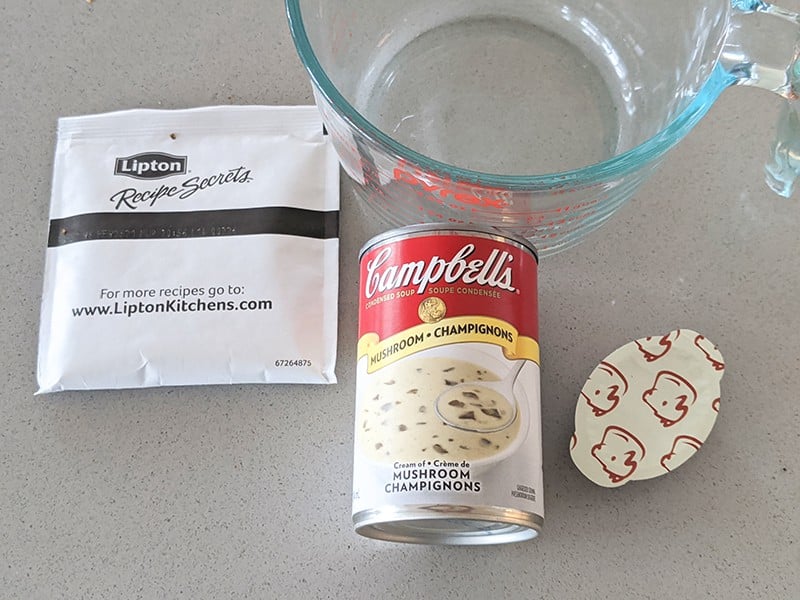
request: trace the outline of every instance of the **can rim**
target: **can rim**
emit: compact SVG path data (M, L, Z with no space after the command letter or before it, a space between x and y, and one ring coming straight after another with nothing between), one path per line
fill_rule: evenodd
M392 542L439 545L472 545L501 544L525 541L540 536L545 519L540 515L515 509L492 506L469 506L445 504L414 504L398 506L385 506L353 513L352 518L356 533L365 537ZM470 523L476 528L451 529L452 524L460 522ZM477 527L475 523L483 523L492 528ZM438 523L447 524L445 529L437 527Z
M359 252L358 258L359 262L367 252L376 246L394 238L406 236L410 238L424 233L439 234L456 233L481 234L492 239L509 242L529 252L534 258L537 264L539 263L538 251L531 241L513 232L497 227L488 225L456 224L423 223L408 225L388 230L372 237L363 245Z

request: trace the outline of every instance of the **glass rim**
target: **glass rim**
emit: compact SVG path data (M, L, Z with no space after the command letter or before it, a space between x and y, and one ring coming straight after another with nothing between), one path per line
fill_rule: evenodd
M654 135L625 152L587 166L553 173L528 175L504 175L462 168L428 157L397 141L380 130L361 114L342 94L330 79L316 56L305 29L299 0L286 0L289 28L299 56L315 87L351 128L359 132L375 145L385 148L396 157L425 171L484 186L511 189L543 189L564 186L570 182L607 180L624 175L663 155L681 140L707 112L724 89L735 82L735 77L727 73L722 77L714 78L714 72L721 67L718 63L688 105L665 127Z

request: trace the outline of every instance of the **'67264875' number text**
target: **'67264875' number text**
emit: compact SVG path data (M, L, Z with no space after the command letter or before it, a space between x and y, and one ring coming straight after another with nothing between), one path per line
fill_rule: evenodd
M279 359L275 361L275 367L308 367L312 365L311 360L305 359Z

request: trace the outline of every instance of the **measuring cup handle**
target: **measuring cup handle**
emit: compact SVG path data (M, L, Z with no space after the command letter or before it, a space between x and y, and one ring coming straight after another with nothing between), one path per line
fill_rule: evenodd
M726 41L721 57L722 66L735 77L737 84L764 88L791 100L800 99L800 15L760 0L732 0L733 11Z
M771 149L771 158L765 166L765 177L767 185L780 196L789 197L792 193L795 181L800 173L800 117L798 113L800 94L800 15L760 0L730 0L733 8L729 30L721 57L721 63L739 85L754 86L774 92L786 99L777 126L776 138Z
M800 102L796 101L786 100L781 110L776 129L776 137L771 148L770 159L765 166L765 180L768 186L777 194L786 198L790 197L794 189L794 184L800 173Z

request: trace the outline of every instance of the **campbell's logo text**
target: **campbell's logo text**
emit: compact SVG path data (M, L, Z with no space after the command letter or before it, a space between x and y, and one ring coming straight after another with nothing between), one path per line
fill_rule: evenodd
M366 264L365 297L370 298L377 294L403 287L416 286L418 294L423 294L429 285L442 281L449 284L461 281L466 284L479 284L511 292L517 291L512 284L512 265L513 257L509 252L492 249L486 258L473 258L476 248L474 244L468 242L450 258L434 256L427 260L414 261L401 264L390 264L392 247L384 247Z
M159 179L176 175L187 174L187 157L158 152L147 152L125 157L116 158L114 174L140 179Z

